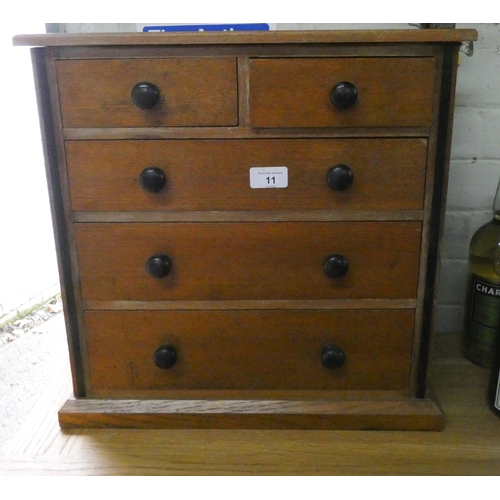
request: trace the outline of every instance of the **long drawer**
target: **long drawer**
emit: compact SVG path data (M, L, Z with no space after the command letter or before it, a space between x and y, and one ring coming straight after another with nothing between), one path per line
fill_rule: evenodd
M95 393L117 390L200 389L308 389L404 390L408 387L414 318L414 312L410 310L384 311L169 311L85 312L85 320L92 386ZM159 368L155 363L155 354L158 350L175 355L174 362ZM322 364L332 352L342 353L344 362Z
M125 141L68 141L65 145L73 211L191 210L313 210L409 210L422 209L427 151L427 140L419 139L268 139L262 140L197 140ZM252 188L250 181L250 168L287 167L288 187L275 189ZM346 174L352 177L351 183L345 183Z
M252 127L292 127L427 127L431 125L433 106L435 70L434 58L429 57L413 58L390 57L386 58L345 58L255 58L250 61L249 82L250 121ZM340 88L336 85L346 83L353 86L349 91L344 84L339 93L342 107L334 105L335 98L331 94ZM355 91L357 100L348 102Z
M247 299L411 299L416 298L421 232L421 222L262 222L218 223L80 223L75 225L76 245L83 297L85 301L227 300ZM168 272L160 278L158 270Z
M237 124L237 80L236 59L229 57L209 58L186 58L90 60L65 60L56 62L63 127L138 127L203 126L232 126ZM154 85L158 99L151 108L144 109L137 106L132 99L132 92L138 84ZM143 100L147 100L148 90L143 88Z

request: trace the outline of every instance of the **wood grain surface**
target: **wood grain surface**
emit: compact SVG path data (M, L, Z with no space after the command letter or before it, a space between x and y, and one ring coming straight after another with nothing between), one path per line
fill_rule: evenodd
M124 301L192 300L295 299L407 299L416 297L421 226L420 222L326 222L232 223L220 223L74 224L82 293L84 301ZM324 261L331 254L342 254L349 262L349 269L345 277L334 279L326 276L323 270ZM170 274L160 279L151 277L146 271L146 261L155 254L167 254L172 263Z
M228 126L237 124L237 103L236 58L166 58L161 60L155 59L133 60L86 60L56 61L62 116L63 127L147 127L170 126ZM136 107L131 100L131 91L135 84L145 81L155 84L160 90L160 101L151 109L143 110Z
M249 70L249 92L250 124L254 127L317 127L430 126L433 114L435 60L430 58L349 58L251 59ZM358 90L358 99L351 108L340 110L331 104L330 93L335 85L344 81L352 82Z
M69 400L59 412L59 422L63 429L84 427L97 428L112 428L117 427L145 429L165 428L212 429L248 429L329 430L374 430L437 431L441 431L443 427L443 417L438 407L430 400L380 401L372 401L368 398L358 401L336 401L331 399L299 401L288 399L284 400L259 401L237 400L212 401L208 400L183 401L155 400Z
M144 141L66 141L66 154L72 206L75 211L181 211L196 210L265 212L271 210L414 210L423 208L424 181L427 155L427 140L418 139L267 139L263 140L182 140ZM278 167L288 167L288 187L280 189L254 189L250 188L249 169L253 167ZM344 191L335 191L327 185L326 176L329 169L338 164L346 164L354 174L354 184ZM167 180L165 188L159 193L148 193L140 187L139 176L142 170L151 167L162 168Z
M375 43L380 45L397 43L402 44L437 42L460 43L464 41L470 41L477 40L478 34L475 29L386 29L384 30L352 30L278 31L218 32L158 33L111 33L89 34L18 34L13 39L14 45L67 46L89 46L146 45L184 45L189 44L202 45L209 44L301 44L305 43L336 44L370 44Z
M411 348L413 340L414 314L413 310L305 311L286 311L88 311L84 314L93 393L105 390L121 389L122 393L142 389L142 397L149 398L148 389L246 389L387 390L404 390L408 388ZM171 369L161 370L153 364L153 353L164 343L175 347L178 361ZM331 371L321 365L322 348L332 344L337 346L344 352L346 361L342 367Z

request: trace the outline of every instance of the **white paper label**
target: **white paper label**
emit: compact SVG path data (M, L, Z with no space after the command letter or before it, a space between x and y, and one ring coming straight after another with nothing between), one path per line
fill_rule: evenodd
M494 404L494 405L497 410L500 410L500 374L499 374L497 386L497 390L495 399Z
M254 189L273 188L284 188L288 187L288 171L287 167L252 167L250 170L250 187Z

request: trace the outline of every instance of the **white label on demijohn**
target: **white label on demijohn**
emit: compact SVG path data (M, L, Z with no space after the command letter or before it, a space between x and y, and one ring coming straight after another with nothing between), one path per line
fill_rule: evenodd
M250 170L250 187L254 189L277 188L284 188L288 187L288 171L287 167L252 167Z
M499 410L500 410L500 374L499 374L497 386L496 395L494 403L495 408Z

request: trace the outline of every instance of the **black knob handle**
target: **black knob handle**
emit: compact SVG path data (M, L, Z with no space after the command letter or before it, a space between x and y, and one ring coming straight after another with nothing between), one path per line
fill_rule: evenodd
M146 264L147 271L152 277L157 278L162 278L168 275L171 269L171 260L167 255L163 254L157 254L149 258Z
M342 191L347 189L353 184L354 176L352 170L346 165L342 164L338 164L330 168L327 174L327 182L331 188L338 191Z
M337 369L344 365L345 361L345 355L343 351L339 347L335 345L329 345L322 348L321 360L323 367L332 370Z
M165 174L161 168L155 167L150 167L143 170L139 176L139 180L142 188L146 191L150 193L156 193L160 191L165 187L166 183L166 178Z
M133 103L140 109L150 109L154 107L159 100L160 96L160 92L157 86L152 83L148 82L140 82L135 85L132 90L131 95Z
M336 84L333 88L331 92L331 101L334 106L338 109L347 109L353 106L356 102L358 97L358 93L357 89L353 83L347 81L343 81Z
M176 364L177 360L177 354L175 349L173 346L165 344L159 347L155 352L153 358L155 365L159 368L166 370L172 368Z
M340 278L346 275L348 271L349 267L347 259L343 256L339 254L331 254L325 259L324 264L324 271L327 276L334 279Z

